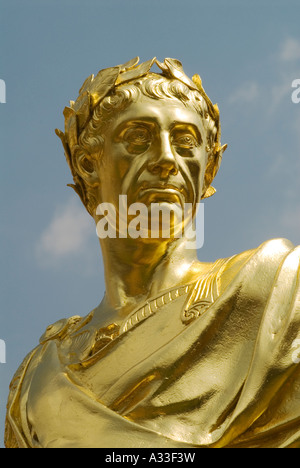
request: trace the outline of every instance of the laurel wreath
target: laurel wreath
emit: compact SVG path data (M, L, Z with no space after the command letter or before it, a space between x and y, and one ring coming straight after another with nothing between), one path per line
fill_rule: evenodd
M79 95L76 101L70 101L70 106L66 107L63 112L65 119L65 133L58 129L54 130L62 142L66 158L72 174L75 185L69 184L79 195L85 206L87 206L87 196L83 181L78 175L74 167L73 160L73 156L75 151L78 146L79 137L89 122L97 105L116 87L128 82L141 78L149 73L154 63L162 70L162 75L181 81L191 89L196 90L201 94L207 105L209 114L216 124L218 130L214 150L214 160L210 162L211 168L208 167L206 173L206 185L208 188L204 196L206 198L214 194L216 190L210 185L215 176L220 166L222 155L228 145L220 146L220 133L219 110L217 104L213 105L203 88L201 79L199 75L194 75L191 80L184 72L180 61L175 59L166 58L163 63L154 58L138 65L139 61L139 57L135 57L124 64L100 70L96 76L92 75L88 77L79 91Z

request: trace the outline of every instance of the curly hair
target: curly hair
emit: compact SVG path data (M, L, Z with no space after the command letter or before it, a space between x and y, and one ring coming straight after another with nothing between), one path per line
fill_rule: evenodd
M175 79L171 80L153 73L148 75L133 82L118 87L106 97L101 102L95 110L92 118L79 138L79 145L81 149L89 154L101 153L104 141L106 129L117 114L123 111L133 102L137 102L142 95L153 99L177 99L187 107L191 107L202 117L207 134L207 146L212 149L215 143L219 125L219 121L210 116L208 107L206 102L198 91L189 89L185 84Z

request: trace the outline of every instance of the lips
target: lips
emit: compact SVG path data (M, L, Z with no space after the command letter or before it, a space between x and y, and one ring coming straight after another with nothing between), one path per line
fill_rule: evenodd
M163 184L159 183L157 184L143 183L140 189L140 193L142 191L150 190L167 191L174 191L178 192L183 193L183 188L180 188L175 185L171 184Z
M171 202L178 203L178 200L182 202L184 201L184 189L172 184L166 184L158 183L154 184L148 183L143 183L139 191L139 198L149 197L149 201L162 201L165 199Z

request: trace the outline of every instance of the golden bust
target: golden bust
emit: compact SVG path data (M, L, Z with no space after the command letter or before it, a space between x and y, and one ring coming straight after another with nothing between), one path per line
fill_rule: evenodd
M221 146L219 112L205 93L198 74L191 80L185 74L179 61L166 58L163 63L153 59L139 65L137 58L123 65L101 70L96 77L90 75L80 90L78 99L65 109L65 132L58 131L74 181L73 186L96 224L104 261L106 294L100 305L84 317L74 316L49 326L37 346L25 359L11 383L6 422L5 442L7 447L41 448L120 447L176 448L181 447L243 448L300 447L300 372L297 346L300 338L300 249L283 239L268 241L256 249L210 263L201 263L187 233L201 199L214 195L212 183L220 165L225 146ZM167 235L160 217L157 236L151 232L151 209L154 204L169 212L170 229ZM120 215L120 197L129 207L126 217ZM110 206L115 209L116 219L106 218ZM189 207L188 216L182 216L185 206ZM160 68L159 72L151 71L154 63ZM134 225L135 235L127 235ZM133 217L139 210L143 216Z

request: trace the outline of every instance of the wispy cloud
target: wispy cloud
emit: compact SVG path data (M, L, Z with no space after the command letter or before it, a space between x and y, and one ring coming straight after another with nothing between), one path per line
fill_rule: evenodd
M289 38L285 39L285 40L282 44L279 51L279 59L284 62L289 62L296 61L300 59L300 41L294 38Z
M92 236L96 237L96 232L94 226L93 221L77 201L71 199L61 206L57 208L50 223L42 233L37 243L36 253L39 263L45 266L53 266L60 265L65 261L74 258L85 258Z
M241 105L254 103L259 105L261 98L268 104L266 107L268 116L273 116L278 110L279 106L285 103L290 105L292 92L292 81L300 77L300 40L290 37L283 40L278 46L274 54L270 58L269 66L273 73L273 77L267 84L259 83L254 80L247 80L230 94L228 98L228 103L232 105Z
M254 81L249 81L251 82L245 82L242 86L238 88L228 97L228 101L230 104L241 103L241 104L246 103L250 103L257 99L259 96L259 88L258 84Z
M280 104L284 102L290 104L292 91L291 84L291 79L289 75L285 76L281 76L280 82L273 84L270 89L271 95L269 110L273 114L278 108Z
M299 64L300 54L300 40L290 37L283 40L279 46L273 58L276 69L276 74L274 74L274 80L270 88L271 96L271 101L270 109L271 113L276 112L280 104L286 103L290 104L292 92L292 84L293 80L300 77L300 68Z

